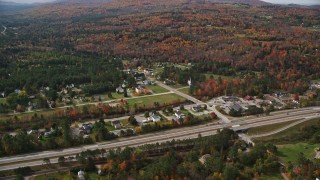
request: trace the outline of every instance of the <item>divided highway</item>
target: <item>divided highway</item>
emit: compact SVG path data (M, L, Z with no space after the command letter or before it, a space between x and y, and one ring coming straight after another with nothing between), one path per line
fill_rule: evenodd
M242 130L254 127L264 126L266 125L299 120L304 121L319 117L320 117L319 108L309 108L307 109L301 109L301 111L294 112L289 114L283 114L271 116L240 121L241 122L232 122L219 125L202 125L184 128L174 129L166 131L157 132L157 133L141 135L128 138L122 138L115 140L107 142L99 143L92 145L83 146L59 150L45 151L37 153L33 153L8 157L0 158L0 170L5 170L14 169L18 167L27 166L32 166L41 165L43 162L43 158L50 158L52 162L56 162L58 156L72 156L86 150L104 149L108 150L113 149L120 147L131 146L131 147L151 143L162 142L169 141L173 139L182 139L197 138L200 133L203 136L207 136L215 134L218 129L227 128L231 128L235 130ZM237 125L241 125L233 128L231 127Z

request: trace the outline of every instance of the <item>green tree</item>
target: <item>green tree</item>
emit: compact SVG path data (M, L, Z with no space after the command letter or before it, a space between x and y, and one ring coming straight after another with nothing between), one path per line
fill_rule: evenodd
M239 178L240 174L239 169L236 167L231 165L227 165L226 168L225 168L223 173L224 177L225 180L234 180L238 178Z
M129 119L128 117L128 122L133 125L136 126L138 125L138 123L135 117L133 116L135 115L130 115Z
M48 99L52 101L56 101L57 97L58 99L58 94L56 90L52 89L51 89L47 91L46 90L46 95ZM73 92L75 91L70 91Z
M95 132L95 137L97 141L109 140L113 138L115 137L113 135L109 133L108 129L105 127L103 123L99 122L95 122L93 129L94 134Z
M72 140L70 126L71 122L69 121L71 120L66 119L62 120L62 125L61 123L62 129L63 138L64 146L68 147L72 145Z
M58 159L58 164L61 166L65 166L66 160L64 156L60 156Z

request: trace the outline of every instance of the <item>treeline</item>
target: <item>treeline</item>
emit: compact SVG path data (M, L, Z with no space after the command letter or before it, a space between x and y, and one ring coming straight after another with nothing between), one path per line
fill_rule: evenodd
M304 94L309 87L309 81L305 79L301 79L294 81L287 82L279 81L274 77L266 74L258 74L260 75L250 73L245 75L242 77L237 77L233 79L228 79L219 77L217 78L211 77L205 81L194 84L190 88L190 93L201 98L204 97L214 97L224 95L237 95L243 97L247 95L263 97L263 93L264 94L272 93L280 90L285 91L296 94Z
M47 138L43 134L33 133L27 134L27 132L23 130L18 131L15 136L9 134L5 134L0 141L0 155L3 156L19 154L37 151L54 149L61 148L67 148L73 146L85 144L90 144L101 141L110 140L118 137L109 132L105 125L104 121L98 121L94 123L92 131L93 135L92 137L74 136L70 127L72 121L67 119L63 119L56 123L52 122L51 126L46 128L50 134Z
M173 141L169 142L146 145L136 148L128 148L106 151L104 150L90 151L83 152L76 156L78 161L82 164L81 168L87 170L86 174L97 170L93 165L92 161L102 161L100 175L102 178L107 177L113 179L127 179L129 178L138 179L222 179L232 180L234 179L251 179L280 172L279 167L278 158L273 154L277 152L276 146L269 144L264 145L260 144L250 148L250 152L245 152L246 146L244 142L239 139L236 133L228 129L224 129L216 135L207 137L200 137L195 140ZM205 153L204 164L199 161ZM162 152L157 156L153 156L155 152ZM182 151L185 147L188 152ZM72 177L76 174L68 174ZM71 172L78 173L75 170Z

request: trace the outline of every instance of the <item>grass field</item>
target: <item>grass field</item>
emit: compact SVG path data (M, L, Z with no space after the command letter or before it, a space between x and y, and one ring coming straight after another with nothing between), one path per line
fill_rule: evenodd
M283 178L280 173L279 174L271 175L261 175L263 176L258 179L260 180L283 180Z
M260 127L250 128L247 132L248 135L252 135L268 133L269 132L282 128L295 122L297 121L289 121L291 122L286 122L275 124L268 125Z
M110 93L112 94L112 98L109 98L107 94L103 94L101 95L102 101L104 101L114 99L119 99L124 98L124 95L122 94L118 94L120 93L112 92L114 93Z
M154 102L159 102L160 104L161 105L165 103L169 104L174 102L177 101L181 101L181 102L186 100L186 99L182 97L172 93L173 94L167 94L155 96L150 96L138 98L133 99L129 99L128 102L129 105L132 106L135 104L137 104L139 106L143 106L143 105L147 106L151 106L154 105Z
M73 173L69 174L68 172L59 172L61 173L56 173L43 175L37 176L32 180L45 180L52 179L67 180L71 180L78 179L76 175L72 174ZM90 179L94 180L99 179L99 175L95 172L88 172L88 174L87 174L89 178ZM107 179L105 178L107 177L103 178L103 179Z
M45 111L38 112L29 112L21 114L14 115L19 119L29 119L36 113L37 113L37 114L39 118L42 114L44 117L49 116L56 115L57 112L53 110L43 110ZM4 116L0 116L0 121L11 119L15 118L13 117L15 116L10 116L2 115Z
M179 91L185 94L186 94L190 95L189 91L189 87L184 87L186 88L179 89Z
M33 180L41 180L56 179L67 180L71 180L73 179L72 176L71 177L68 173L64 172L63 173L59 173L47 174L34 177Z
M168 85L171 87L177 89L179 88L186 87L180 84L176 84L174 85Z
M168 90L157 85L149 85L147 86L146 87L146 88L152 90L154 94L163 93L168 92Z
M111 122L106 122L105 125L108 130L108 131L112 131L115 130L114 126L111 125Z
M264 142L268 141L277 142L277 140L281 139L293 134L299 133L299 129L303 126L311 126L319 123L320 121L320 119L313 119L315 120L310 120L297 125L281 132L270 136L257 138L254 140L258 141L262 141Z
M318 147L320 147L320 144L315 144L301 143L297 143L295 144L291 144L277 145L278 149L278 155L280 158L282 160L286 162L290 161L296 163L298 159L297 160L299 152L300 153L304 153L304 154L308 159L313 160L315 155L315 153L314 149Z

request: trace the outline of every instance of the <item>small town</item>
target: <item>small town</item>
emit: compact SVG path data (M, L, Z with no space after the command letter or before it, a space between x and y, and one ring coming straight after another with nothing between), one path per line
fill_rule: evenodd
M320 4L318 0L299 1L295 0L93 0L0 0L0 180L299 180L320 180L320 53L319 49L320 29Z

